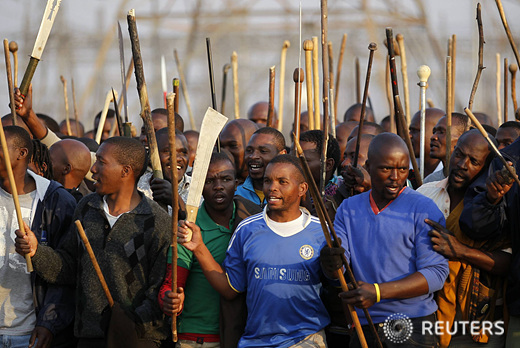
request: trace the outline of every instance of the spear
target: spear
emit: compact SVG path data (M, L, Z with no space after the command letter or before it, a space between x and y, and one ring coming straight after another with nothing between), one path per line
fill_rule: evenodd
M28 92L29 86L46 44L61 2L61 0L48 0L44 13L40 27L33 50L31 54L31 57L20 85L20 93L25 96Z
M153 124L144 74L143 63L141 54L138 34L136 25L135 10L131 9L128 13L127 18L128 26L132 47L133 58L135 69L135 74L141 107L140 115L143 120L146 134L150 151L150 158L154 177L162 179L163 177L156 139Z

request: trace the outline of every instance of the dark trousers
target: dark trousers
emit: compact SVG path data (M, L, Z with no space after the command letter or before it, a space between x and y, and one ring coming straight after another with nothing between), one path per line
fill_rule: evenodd
M436 335L430 335L426 329L424 336L422 333L422 324L425 321L436 323L435 313L427 316L409 319L413 325L413 329L407 340L400 342L404 337L408 337L406 330L408 329L399 324L392 327L392 325L387 325L387 332L391 329L390 333L385 333L385 323L381 323L375 324L378 335L384 348L410 348L423 347L434 348L438 347L438 341ZM377 347L376 341L368 325L362 327L368 347ZM354 334L350 341L350 348L360 348L361 346L357 334Z
M78 348L107 348L106 344L106 340L103 338L94 338L86 339L88 338L79 339L79 341L77 347ZM139 340L137 347L140 348L155 348L159 347L159 343L149 340Z

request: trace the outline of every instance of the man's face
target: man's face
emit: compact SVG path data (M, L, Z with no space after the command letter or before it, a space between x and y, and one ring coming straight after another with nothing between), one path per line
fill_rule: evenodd
M369 173L371 177L372 189L372 194L375 201L379 203L388 203L397 197L404 186L409 173L409 158L408 154L398 147L386 149L381 149L381 152L368 160L367 164Z
M344 159L341 165L341 171L344 171L347 165L353 165L355 153L356 143L357 136L348 142L344 154ZM360 143L360 147L358 157L358 161L357 166L364 166L365 162L366 162L367 158L368 147L370 142L366 141L362 138Z
M443 160L446 156L446 136L447 134L446 117L442 117L433 128L433 133L430 139L430 157L436 159ZM459 130L460 127L452 126L451 131L451 148L450 153L453 152L455 146L461 134Z
M185 136L187 140L189 151L189 166L193 166L193 163L196 155L196 151L198 143L198 136L188 135L185 134Z
M49 150L49 155L53 170L53 179L63 184L64 180L63 179L63 171L67 165L65 158L65 154L62 147L58 145L52 146Z
M220 143L221 147L229 151L232 155L234 159L236 168L237 175L241 177L247 177L248 173L248 169L245 163L244 158L245 148L247 144L248 139L245 138L245 131L239 127L235 125L230 125L223 130L220 135Z
M178 183L182 180L187 168L189 157L189 152L187 143L186 138L182 135L176 134L176 152L177 150L176 159L177 173ZM171 164L172 166L169 146L168 135L163 133L164 134L157 138L159 155L161 163L163 174L165 179L171 182L172 181Z
M348 141L348 138L352 130L357 124L356 122L350 122L342 123L337 126L336 127L336 138L338 142L340 149L341 157L340 161L342 162L344 159L344 154L346 145Z
M96 192L101 195L113 194L118 192L124 183L122 181L124 166L120 164L112 154L111 150L113 149L114 145L110 144L101 144L96 153L96 160L91 169L94 186Z
M249 119L254 122L260 127L265 127L267 124L268 108L268 104L266 103L263 103L256 105L252 111L250 116Z
M504 148L514 142L518 136L517 132L514 128L508 127L505 128L500 128L497 130L496 137L495 137L498 143L498 149L500 150Z
M416 113L412 119L409 126L409 130L410 138L414 152L415 157L419 159L420 153L420 113ZM430 142L427 140L431 138L433 132L433 128L436 122L437 122L437 118L427 116L425 119L425 157L428 156L429 158L430 150Z
M269 134L254 134L251 138L246 148L244 160L248 168L249 176L254 180L259 180L263 178L266 166L279 152L275 146L274 137Z
M10 141L10 137L7 133L6 136L6 140L8 148L9 156L10 161L13 168L18 164L17 157L21 155L21 150L26 151L28 150L24 149L21 149L14 146L12 141ZM7 169L5 165L4 152L0 150L0 178L8 178L8 176Z
M153 113L152 115L152 119L154 130L154 132L156 132L160 129L164 128L168 126L167 121L167 116L163 115L164 114ZM143 145L144 147L148 149L148 140L146 136L146 132L144 124L142 125L140 137L139 139Z
M449 185L456 190L466 189L486 164L486 159L489 154L489 151L487 143L483 137L475 133L466 135L457 145L450 159L449 174Z
M107 118L104 125L101 137L101 143L110 137L110 132L112 128L112 124L115 122L115 118ZM114 134L115 136L119 135L117 128L116 126L116 130Z
M316 144L312 142L301 141L300 144L309 165L310 170L312 174L314 180L318 185L320 181L321 171L321 155L318 150Z
M263 191L267 202L267 206L270 211L288 211L295 206L299 206L301 198L307 192L307 184L303 181L299 172L292 164L282 163L275 163L267 166L264 179L263 187Z
M225 211L232 203L236 187L235 170L230 161L220 160L209 165L208 171L203 189L204 204L216 211Z

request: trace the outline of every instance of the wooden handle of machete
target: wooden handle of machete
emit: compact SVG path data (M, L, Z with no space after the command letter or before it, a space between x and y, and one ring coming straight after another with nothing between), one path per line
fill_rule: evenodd
M90 258L99 280L109 303L110 307L113 307L114 301L108 288L108 286L101 270L87 236L86 235L81 223L80 220L76 220L75 223L79 234L84 244L88 254Z
M37 66L39 62L39 60L33 57L31 57L28 65L25 72L19 89L21 94L24 96L26 96L34 74Z

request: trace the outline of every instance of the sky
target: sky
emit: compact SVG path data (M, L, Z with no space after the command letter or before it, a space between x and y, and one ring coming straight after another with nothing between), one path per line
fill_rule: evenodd
M110 88L121 91L120 71L116 24L119 19L123 31L126 66L130 60L131 52L125 15L130 8L135 8L151 108L163 107L160 65L161 55L165 56L168 81L179 76L172 50L177 49L185 74L197 129L207 107L211 105L205 38L211 37L218 109L221 103L222 91L222 67L229 62L232 51L237 51L239 62L240 116L245 117L248 107L259 100L268 100L268 68L274 65L280 74L280 50L285 39L292 41L287 53L284 104L284 133L288 135L294 108L294 86L291 76L299 61L303 68L304 58L299 53L299 28L298 1L200 0L196 1L164 0L138 1L134 0L100 1L63 0L46 48L33 80L35 109L60 121L64 119L65 113L61 75L68 81L68 97L72 115L72 95L69 79L74 78L79 117L91 129L94 115L102 109L106 95ZM382 119L388 112L384 82L386 49L383 43L386 27L391 26L395 34L402 33L405 38L412 114L418 108L419 89L416 71L421 64L428 64L432 70L427 93L437 107L443 108L445 83L444 64L448 37L457 34L456 110L461 111L467 103L477 69L478 35L475 17L476 1L423 0L427 21L417 21L420 0L364 1L369 10L363 10L363 1L338 0L329 2L329 22L328 39L333 42L335 72L343 32L348 34L340 82L337 118L341 120L345 110L356 101L354 83L354 59L359 58L362 81L364 81L370 40L378 43L369 90L377 120ZM482 14L486 44L484 48L484 69L473 109L484 111L496 119L496 53L508 58L510 63L515 61L493 1L482 3ZM42 0L3 0L0 15L0 32L3 38L17 41L19 48L19 81L23 75L36 37L46 1ZM302 41L320 35L320 3L316 0L302 0ZM513 34L520 45L520 24L514 21L520 14L520 1L502 0ZM128 93L130 119L140 128L138 96L133 76ZM233 94L230 71L226 91L226 116L233 118ZM8 113L8 91L6 79L0 80L0 99L4 101L4 114ZM180 111L187 129L191 128L185 103L181 95ZM275 103L278 107L279 76L277 75ZM302 110L307 109L305 89L302 98ZM198 11L200 21L193 23L193 14ZM106 54L100 54L104 41L106 45ZM4 60L0 60L0 70L5 71Z

